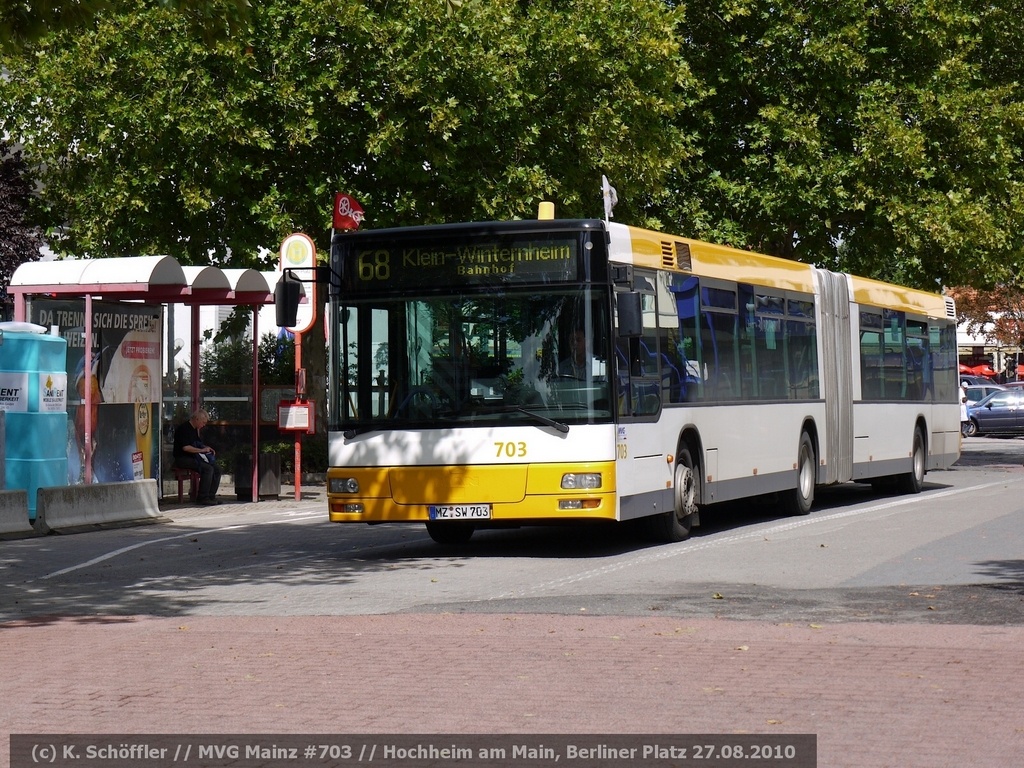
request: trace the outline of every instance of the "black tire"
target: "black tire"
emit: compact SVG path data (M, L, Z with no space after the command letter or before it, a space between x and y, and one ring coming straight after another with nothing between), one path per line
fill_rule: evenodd
M965 437L972 437L978 435L979 433L978 427L977 423L971 420L965 424L963 432Z
M915 428L914 432L911 459L911 471L898 476L897 485L898 490L905 494L915 494L920 492L923 487L926 465L925 442L920 428Z
M669 543L684 541L689 537L694 520L697 514L698 484L697 467L688 449L681 448L674 469L674 485L673 489L674 509L649 519L651 535L658 541Z
M476 529L472 523L439 521L431 521L425 523L428 534L435 543L447 545L459 545L468 543Z
M787 514L794 516L801 516L809 514L813 505L816 481L816 458L813 444L810 437L806 432L802 432L798 448L797 473L797 482L795 488L784 493L781 498L783 511Z

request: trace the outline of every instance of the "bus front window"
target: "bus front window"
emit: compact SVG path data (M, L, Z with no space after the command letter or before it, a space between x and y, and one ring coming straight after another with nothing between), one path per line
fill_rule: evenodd
M566 424L611 420L610 385L607 373L609 324L606 300L576 287L539 293L465 294L356 302L334 314L339 318L334 331L346 351L337 362L340 383L332 412L339 415L337 427L345 430L423 428L435 425L531 422L529 412Z

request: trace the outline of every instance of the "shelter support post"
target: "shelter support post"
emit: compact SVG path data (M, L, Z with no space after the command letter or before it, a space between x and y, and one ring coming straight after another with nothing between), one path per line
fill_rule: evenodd
M93 298L91 293L85 293L85 305L83 379L83 399L80 407L84 408L83 426L84 436L84 483L92 484L93 431L96 425L93 424L93 400L94 396L93 387Z
M200 407L200 386L201 370L200 357L201 337L198 330L200 326L200 304L192 304L190 308L191 312L191 345L190 360L191 372L190 395L191 402L189 410L190 414Z
M296 501L301 500L301 464L302 442L302 432L297 430L295 433L294 456L294 497ZM302 334L297 332L294 335L295 365L296 381L298 381L298 377L302 367ZM305 394L303 391L301 399L305 400Z
M260 414L259 389L259 335L258 320L259 310L258 306L252 306L252 380L251 413L252 433L251 454L253 458L251 462L251 473L250 484L252 491L251 501L255 502L259 501L259 418Z

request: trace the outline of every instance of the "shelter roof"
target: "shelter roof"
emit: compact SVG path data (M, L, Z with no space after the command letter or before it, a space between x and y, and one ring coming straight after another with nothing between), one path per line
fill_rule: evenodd
M90 295L108 300L141 300L149 302L213 305L255 305L273 303L277 274L248 269L221 269L215 266L183 267L172 256L142 256L83 260L74 259L26 263L19 266L11 279L8 292L19 297L34 294L48 294L66 297Z

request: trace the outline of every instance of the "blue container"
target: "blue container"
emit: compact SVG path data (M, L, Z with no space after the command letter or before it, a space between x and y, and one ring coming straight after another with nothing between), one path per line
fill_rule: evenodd
M0 323L0 409L5 410L5 489L26 489L30 522L36 517L37 492L40 487L67 486L67 402L66 339L45 334L42 327L24 323Z

